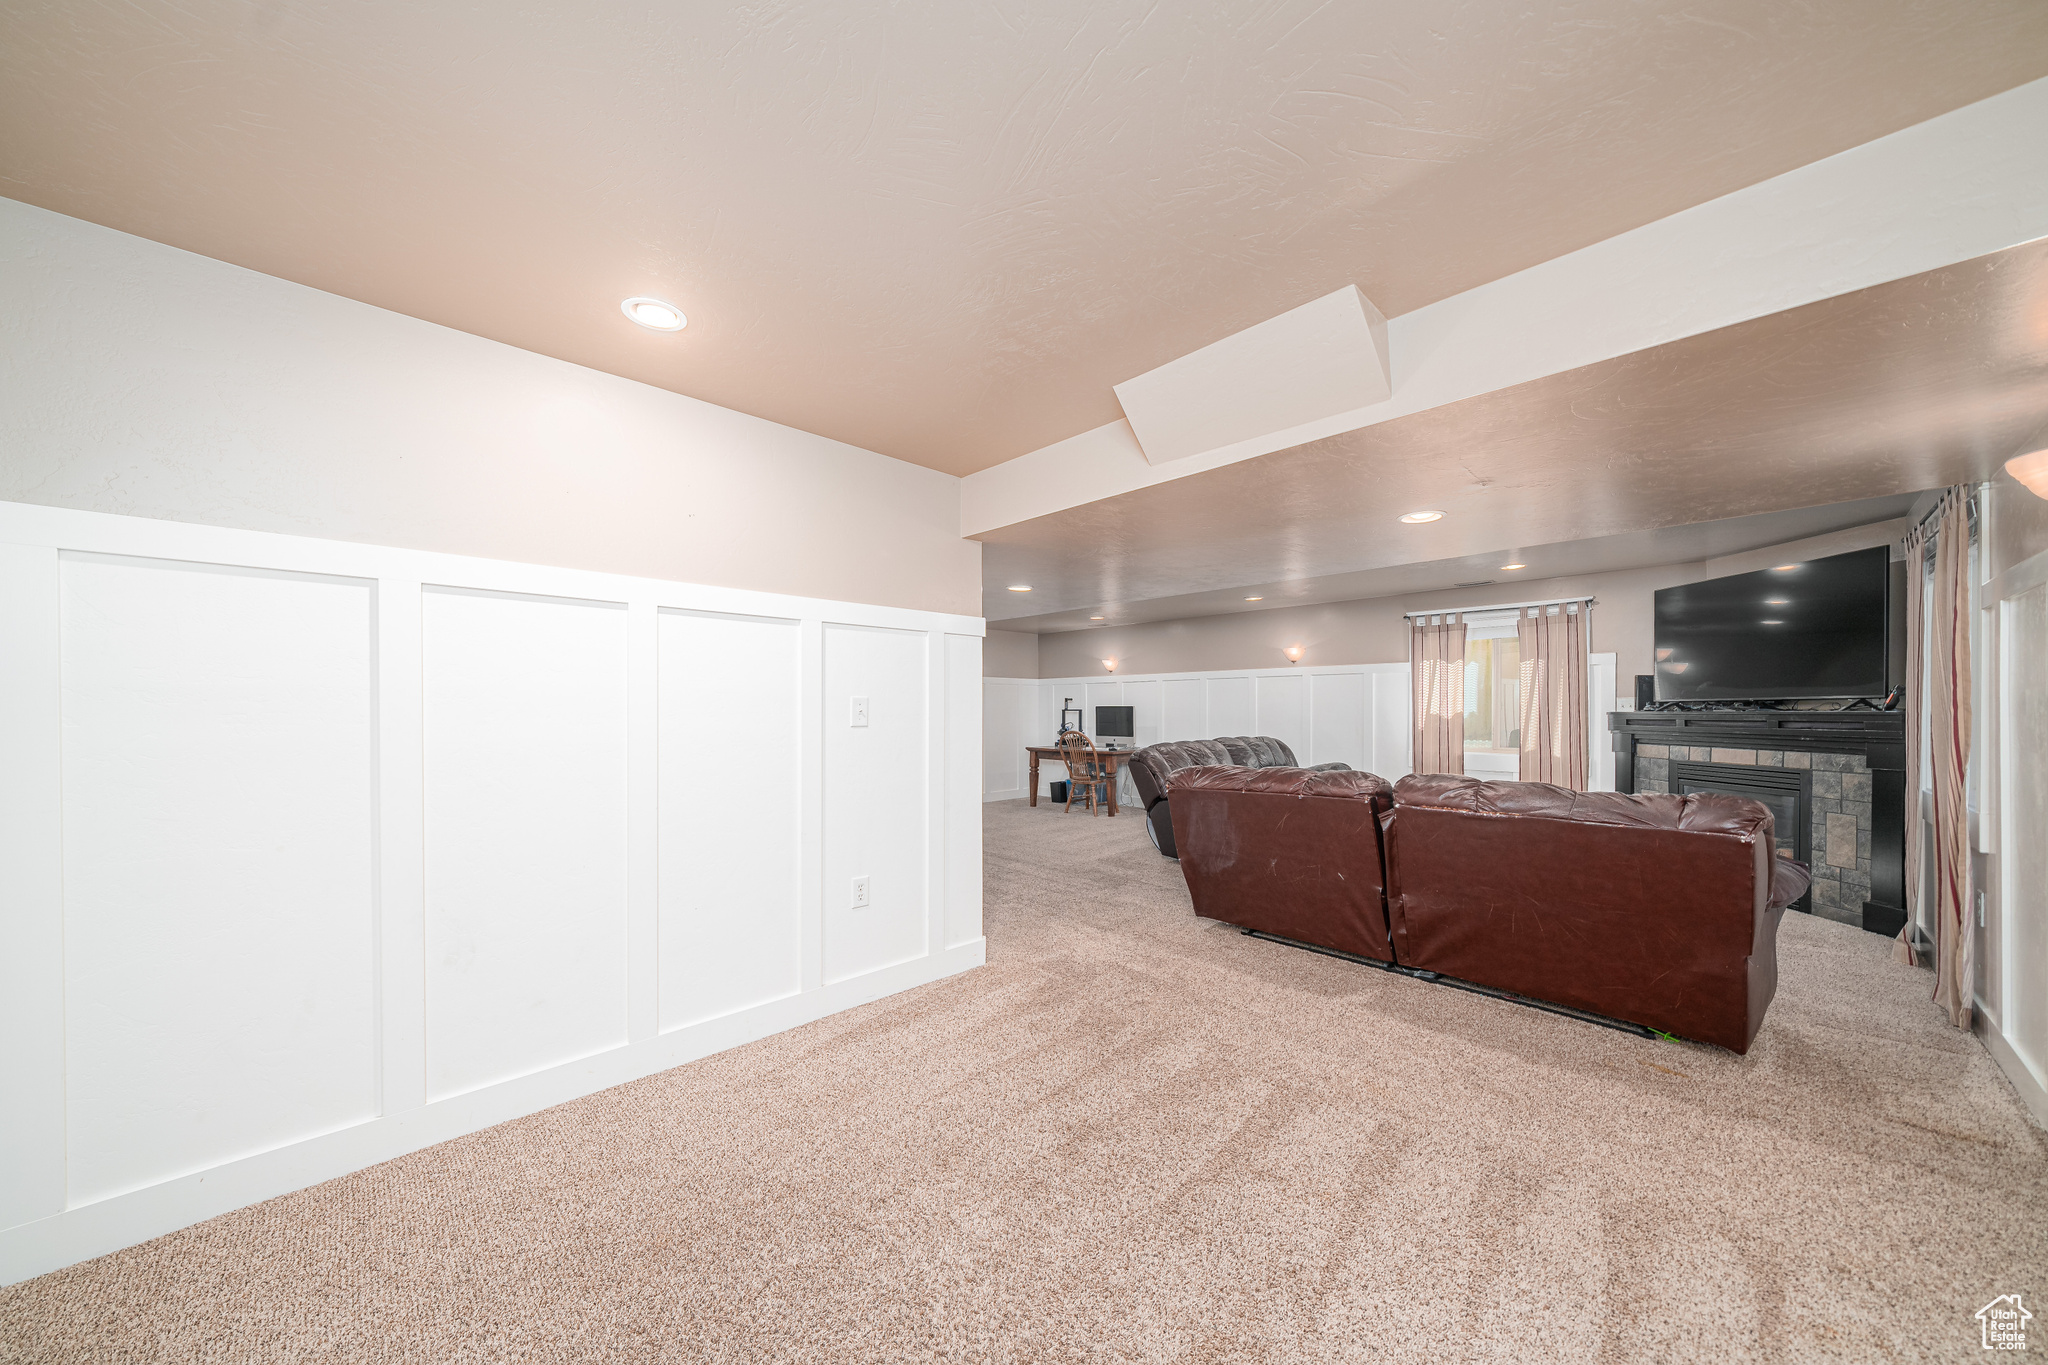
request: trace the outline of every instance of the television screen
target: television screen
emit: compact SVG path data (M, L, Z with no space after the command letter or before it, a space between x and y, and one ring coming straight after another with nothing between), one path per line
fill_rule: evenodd
M1889 550L1874 548L1661 590L1655 594L1654 629L1657 701L1713 701L1877 697L1887 694L1887 605Z
M1133 719L1134 708L1129 706L1096 706L1095 711L1095 736L1105 738L1128 738L1134 736Z

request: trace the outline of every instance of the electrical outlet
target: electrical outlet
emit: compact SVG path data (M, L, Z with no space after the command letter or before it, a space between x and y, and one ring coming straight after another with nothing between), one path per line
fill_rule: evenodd
M853 727L865 727L869 725L869 699L864 696L853 696L851 700L849 725Z
M866 908L870 903L870 878L864 875L852 878L852 888L851 907L855 909Z

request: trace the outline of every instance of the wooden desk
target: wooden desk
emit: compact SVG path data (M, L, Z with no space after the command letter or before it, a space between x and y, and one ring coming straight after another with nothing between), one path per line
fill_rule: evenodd
M1117 798L1118 780L1128 759L1135 755L1136 749L1096 749L1096 753L1109 777L1107 784L1108 800L1108 814L1113 817L1118 813ZM1029 804L1034 807L1038 804L1039 773L1042 758L1060 761L1060 751L1057 746L1026 746L1029 760Z

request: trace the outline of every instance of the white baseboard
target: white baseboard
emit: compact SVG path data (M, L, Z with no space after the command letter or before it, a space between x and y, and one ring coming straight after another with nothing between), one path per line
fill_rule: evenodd
M708 1056L984 964L986 940L980 938L919 958L428 1104L410 1111L378 1118L0 1231L0 1285L10 1284L143 1242L231 1211L301 1189L470 1133Z
M1986 1019L1982 1010L1973 1012L1973 1030L1982 1041L1997 1067L2012 1085L2038 1125L2048 1128L2048 1090L2014 1050L1998 1028Z

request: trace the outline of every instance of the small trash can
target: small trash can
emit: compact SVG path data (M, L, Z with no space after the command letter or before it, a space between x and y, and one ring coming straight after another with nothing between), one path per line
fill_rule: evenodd
M1050 799L1052 803L1065 805L1069 798L1069 782L1064 780L1050 782Z

